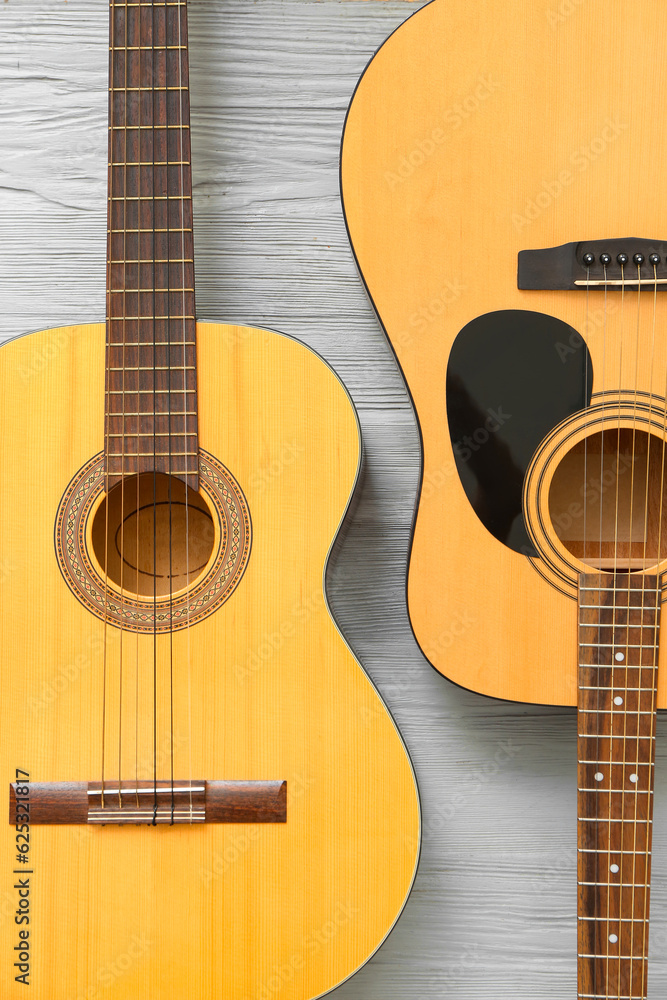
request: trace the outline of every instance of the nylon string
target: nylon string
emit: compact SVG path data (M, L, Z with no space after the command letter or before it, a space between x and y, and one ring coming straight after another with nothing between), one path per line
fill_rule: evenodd
M181 304L183 353L183 400L185 453L189 450L188 439L188 403L186 338L185 303L185 239L183 222L185 218L184 160L183 151L186 130L180 128L180 154L181 230L181 275L182 300ZM189 766L189 800L190 822L194 820L192 793L193 781L192 756L192 687L191 676L190 603L188 598L186 602L186 661L188 692L188 744ZM178 10L178 74L180 123L183 124L184 117L183 110L182 41L181 21L183 12L188 10L185 2ZM185 506L186 594L190 589L189 556L189 515L187 477L186 473ZM186 455L185 469L189 468L186 460L191 456ZM193 319L194 332L196 337L196 326Z
M156 363L155 359L156 345L156 323L155 319L156 309L155 283L156 279L155 198L155 118L156 112L155 89L155 5L151 4L151 19L152 23L151 44L153 87L151 95L152 103L152 123L151 127L152 147L152 233L152 270L153 308L152 312L153 404L153 525L153 779L154 789L153 822L155 826L158 807L157 778L157 600L157 507L156 499L157 485L156 463L157 453L156 424Z
M122 398L121 474L120 581L120 636L119 659L119 716L118 739L118 790L119 808L122 808L122 793L121 789L122 771L122 727L123 685L124 567L125 563L124 544L124 532L125 522L124 511L125 489L125 446L126 404L125 393L126 361L127 271L127 174L128 146L127 141L128 121L128 61L129 57L128 40L128 26L129 14L126 2L124 17L124 38L125 44L124 67L124 119L123 136L124 140L123 173L123 326L122 349ZM137 315L139 315L140 294L137 292ZM138 214L140 213L140 202L138 202ZM110 503L107 496L107 509Z

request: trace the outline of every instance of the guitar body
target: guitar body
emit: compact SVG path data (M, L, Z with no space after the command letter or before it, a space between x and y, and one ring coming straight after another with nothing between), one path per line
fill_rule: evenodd
M12 341L0 350L0 544L3 600L0 605L1 751L4 788L21 768L33 782L100 780L103 661L107 672L107 741L118 738L123 711L122 772L126 776L175 778L287 781L287 823L176 825L35 825L30 829L30 865L18 863L16 826L5 824L2 882L2 996L25 995L9 958L20 941L18 880L29 870L30 995L45 1000L100 997L163 1000L210 998L303 1000L322 995L352 974L381 944L401 912L414 877L419 845L419 807L414 775L404 745L386 708L339 633L327 606L322 579L329 550L355 485L360 458L358 424L346 390L321 359L290 338L255 329L198 323L199 432L202 455L225 465L243 493L252 530L244 572L230 598L188 628L161 635L120 630L92 611L67 583L63 563L71 536L59 547L58 513L68 486L104 447L104 414L99 389L104 385L105 333L103 324L48 331ZM174 695L171 709L159 684L156 706L152 695L153 668L164 678L173 641ZM107 777L118 777L118 756L107 751ZM124 677L118 673L122 644Z
M663 442L667 349L664 335L667 301L662 291L627 289L622 307L620 291L517 288L518 253L580 241L663 240L667 231L667 202L663 196L667 146L662 97L667 10L659 4L620 9L599 0L568 4L539 0L510 4L434 0L415 13L380 49L361 79L348 114L342 150L342 189L347 223L360 271L407 381L421 427L423 471L409 567L408 604L415 635L432 666L458 684L490 696L526 702L567 705L577 704L577 575L586 569L568 550L549 517L549 485L570 443L586 436L584 403L622 402L622 426L627 432L648 398L657 402L650 433ZM485 499L500 505L507 481L523 509L511 511L512 528L489 528L479 493L487 472L495 485ZM501 476L492 471L514 429L514 457ZM577 491L562 506L560 524L579 517ZM554 319L555 329L532 329L530 313ZM502 311L523 312L525 329L504 322ZM667 672L658 679L658 707L667 707ZM478 384L462 383L461 371L480 373ZM473 324L492 313L496 317L482 330ZM588 380L585 352L589 353L593 382ZM523 544L521 512L528 523Z

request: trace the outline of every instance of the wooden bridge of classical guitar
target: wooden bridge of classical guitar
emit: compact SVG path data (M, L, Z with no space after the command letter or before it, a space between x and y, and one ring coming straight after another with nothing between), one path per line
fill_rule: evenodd
M20 819L31 824L125 824L172 825L186 823L286 823L287 781L158 781L142 780L105 783L103 791L102 782L14 783L10 785L9 823L14 824Z

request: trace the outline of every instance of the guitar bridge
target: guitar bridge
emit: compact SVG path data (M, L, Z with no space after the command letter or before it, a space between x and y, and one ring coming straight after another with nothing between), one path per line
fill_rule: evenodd
M619 290L624 287L648 286L662 292L667 286L667 242L629 238L574 242L551 248L520 251L518 255L518 288L524 290L573 290L589 288L606 288L610 290Z
M137 781L105 782L103 790L101 782L15 783L10 784L9 822L15 824L20 813L31 824L68 825L72 824L165 825L204 823L286 823L287 781L179 781L161 780L156 781Z

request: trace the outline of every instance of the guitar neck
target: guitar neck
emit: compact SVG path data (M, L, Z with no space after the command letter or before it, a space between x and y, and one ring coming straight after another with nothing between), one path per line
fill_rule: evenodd
M178 2L111 0L110 11L108 234L107 261L107 367L105 452L108 489L124 476L156 470L179 477L196 490L198 471L194 269L186 0Z
M578 805L578 997L582 1000L600 1000L612 997L624 1000L646 1000L651 858L656 703L661 586L658 577L621 574L582 574L579 587Z

